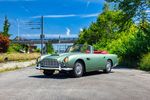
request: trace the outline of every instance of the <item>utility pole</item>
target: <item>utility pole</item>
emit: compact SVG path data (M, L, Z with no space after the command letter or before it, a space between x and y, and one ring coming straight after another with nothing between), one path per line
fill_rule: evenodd
M19 37L20 29L19 31L20 26L19 23L19 19L17 19L17 27L18 31L17 29L18 36L18 40L19 42Z
M44 18L45 17L41 16L41 36L40 34L41 42L41 56L44 52L43 51L43 46L44 34Z
M33 22L31 21L26 24L29 25L33 26L33 25L36 27L31 27L30 29L37 30L41 30L40 38L41 42L41 55L45 54L44 53L43 49L44 45L43 44L45 43L43 43L45 35L44 37L44 17L42 15L39 22ZM35 25L36 25L37 26L35 26Z

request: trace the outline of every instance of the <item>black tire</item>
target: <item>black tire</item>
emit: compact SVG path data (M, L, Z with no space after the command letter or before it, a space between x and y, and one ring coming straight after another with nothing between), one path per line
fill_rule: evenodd
M84 66L82 62L80 61L76 61L76 63L74 65L73 72L73 76L77 78L78 77L82 77L84 72Z
M104 70L102 71L105 73L110 73L112 68L112 61L111 60L107 60L106 66Z
M52 74L56 71L52 70L44 70L43 73L45 76L49 76L54 75Z

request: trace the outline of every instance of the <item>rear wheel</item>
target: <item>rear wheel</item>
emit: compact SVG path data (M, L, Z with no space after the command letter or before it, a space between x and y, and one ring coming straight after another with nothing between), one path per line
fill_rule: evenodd
M54 70L44 70L43 73L45 76L49 76L54 75L52 74L56 71Z
M112 61L111 60L107 60L106 66L104 70L102 71L106 73L107 73L111 72L112 66Z
M81 77L83 75L84 67L83 63L81 61L77 61L74 66L73 73L74 77Z

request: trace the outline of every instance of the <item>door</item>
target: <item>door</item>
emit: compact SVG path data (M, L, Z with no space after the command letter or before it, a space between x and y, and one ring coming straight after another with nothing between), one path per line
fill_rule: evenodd
M86 57L85 61L86 59L86 65L89 71L93 71L100 70L104 69L106 64L106 58L104 54L87 54Z

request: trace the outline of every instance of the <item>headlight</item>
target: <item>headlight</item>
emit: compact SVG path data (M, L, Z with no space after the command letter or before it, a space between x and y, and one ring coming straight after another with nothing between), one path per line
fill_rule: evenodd
M66 56L64 59L64 62L68 62L69 60L68 56L67 58Z

